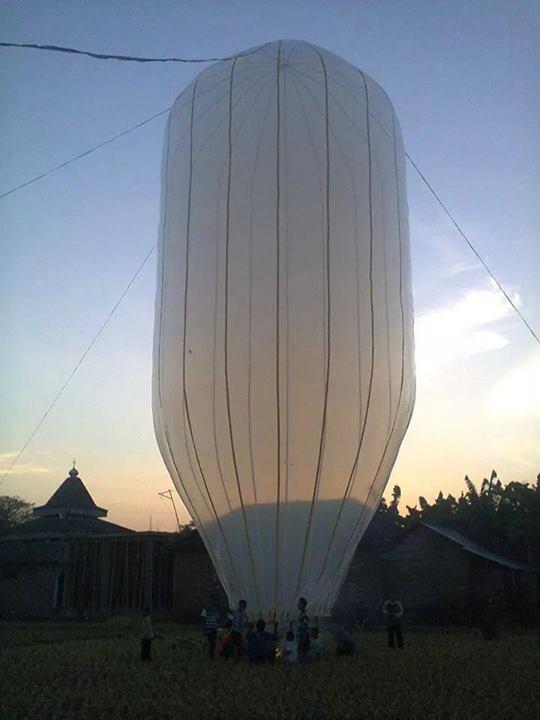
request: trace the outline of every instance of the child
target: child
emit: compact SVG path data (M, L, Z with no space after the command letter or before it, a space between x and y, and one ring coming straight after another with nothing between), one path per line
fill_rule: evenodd
M142 662L151 661L151 650L152 640L154 636L150 614L150 608L148 607L144 610L141 628L141 641L140 658Z
M297 648L295 640L294 632L290 629L286 634L286 638L283 644L282 649L282 654L283 660L285 664L296 664L298 660Z
M322 656L322 646L321 641L319 637L319 627L312 627L310 631L310 647L309 656L311 660L319 660Z
M234 654L235 662L239 660L243 647L243 635L246 618L246 610L247 604L245 600L240 600L236 611L232 614L231 635L232 645Z
M309 619L307 613L307 601L304 597L300 597L297 606L299 611L298 620L298 641L297 646L298 662L307 662L309 659L310 639L309 626Z
M226 659L228 659L232 655L233 647L233 639L232 632L230 628L218 628L217 648L218 654Z
M251 627L248 632L247 636L248 644L247 651L249 660L251 664L258 664L273 661L272 645L277 641L277 623L274 623L274 632L270 633L265 630L266 624L264 620L259 619L256 624L256 628Z
M202 610L201 615L204 621L204 633L206 637L209 657L212 661L215 657L215 653L217 637L217 633L219 617L219 613L216 608L216 603L213 597L211 600L211 606Z
M346 622L348 623L338 625L334 632L334 634L336 645L336 654L339 656L356 656L358 652L357 645L354 635L354 631L351 622Z

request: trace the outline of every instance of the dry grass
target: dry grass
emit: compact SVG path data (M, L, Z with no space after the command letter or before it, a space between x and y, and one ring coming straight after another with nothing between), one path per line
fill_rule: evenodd
M166 639L154 643L153 664L142 666L138 658L137 626L131 620L121 619L105 623L65 624L36 623L30 624L0 623L0 717L4 720L118 720L123 719L234 720L312 720L357 718L434 719L481 719L540 718L540 638L539 634L507 634L494 643L484 643L476 633L460 631L411 631L406 634L406 648L402 651L387 649L383 632L362 635L359 659L336 659L330 654L319 662L307 666L285 667L280 665L257 667L223 661L209 662L202 649L200 634L196 630L169 623L156 628Z

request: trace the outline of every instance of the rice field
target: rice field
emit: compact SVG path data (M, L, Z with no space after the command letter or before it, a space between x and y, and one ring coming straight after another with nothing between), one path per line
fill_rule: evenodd
M359 658L334 658L330 637L324 637L326 655L321 661L302 666L255 666L218 659L212 664L205 655L199 630L171 623L155 624L155 631L164 637L154 642L152 664L140 664L138 622L124 618L101 623L0 623L0 719L5 720L121 720L142 719L192 720L265 719L307 720L372 718L421 719L540 718L540 635L538 631L516 634L507 633L495 642L485 643L475 630L407 630L405 635L406 647L401 651L386 648L384 630L361 634Z

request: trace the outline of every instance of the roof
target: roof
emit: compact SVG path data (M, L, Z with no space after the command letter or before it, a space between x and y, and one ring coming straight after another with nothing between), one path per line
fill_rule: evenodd
M34 508L34 514L40 516L76 515L95 518L107 516L107 510L97 506L82 481L78 476L78 471L73 467L69 472L69 476L60 486L51 497L46 504L40 507Z
M62 517L58 516L44 516L29 520L16 527L6 538L14 538L29 539L33 537L59 537L87 535L104 535L134 533L134 531L119 525L93 517L75 516Z
M459 531L442 526L423 522L422 525L427 528L453 542L461 546L462 549L473 554L483 557L490 561L514 570L525 570L529 569L526 564L513 560L492 552L478 543L466 537Z

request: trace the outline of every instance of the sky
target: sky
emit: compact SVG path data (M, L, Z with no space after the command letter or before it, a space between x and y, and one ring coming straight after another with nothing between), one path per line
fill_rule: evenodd
M303 39L325 47L366 72L385 88L399 116L407 149L535 329L540 330L540 207L539 118L540 112L540 6L535 1L425 1L175 0L121 0L0 2L0 41L65 45L101 52L154 56L220 57L276 39ZM68 376L157 237L164 116L53 175L0 200L0 318L3 340L0 344L0 474L6 469ZM465 473L479 483L494 467L503 481L533 482L540 469L540 349L410 167L408 185L416 335L417 397L415 412L388 486L401 486L404 504L415 505L420 494L432 500L440 490L460 494ZM109 509L109 520L137 529L173 530L175 522L171 504L157 494L172 487L155 442L151 413L151 364L156 261L153 255L68 387L0 489L0 494L15 494L42 505L64 479L75 457L79 472L98 505ZM170 106L204 65L114 63L52 53L0 48L0 154L0 194ZM189 515L177 499L182 522Z

